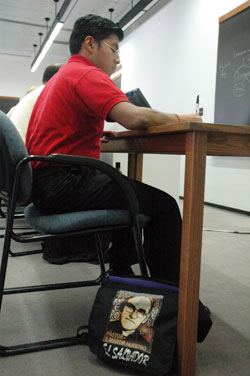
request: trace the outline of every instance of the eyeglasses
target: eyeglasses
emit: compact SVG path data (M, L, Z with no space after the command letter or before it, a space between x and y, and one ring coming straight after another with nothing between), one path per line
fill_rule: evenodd
M127 310L128 312L132 312L135 313L136 311L136 317L139 318L144 318L147 314L146 310L141 308L137 309L134 305L135 304L130 303L126 303Z
M116 57L119 57L120 53L120 51L118 48L117 50L105 42L103 40L102 43L103 43L111 49L113 53Z

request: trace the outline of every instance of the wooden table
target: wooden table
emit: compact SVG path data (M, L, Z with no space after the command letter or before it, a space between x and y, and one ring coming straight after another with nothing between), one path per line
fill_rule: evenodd
M129 153L128 176L138 180L142 180L142 167L143 153L172 154L184 154L186 158L182 237L181 260L178 326L178 344L179 376L194 376L196 367L196 346L199 291L201 256L205 176L206 160L206 155L219 156L250 156L250 126L233 126L217 124L199 123L190 122L181 124L165 125L142 130L119 132L116 138L102 145L102 152L122 152Z

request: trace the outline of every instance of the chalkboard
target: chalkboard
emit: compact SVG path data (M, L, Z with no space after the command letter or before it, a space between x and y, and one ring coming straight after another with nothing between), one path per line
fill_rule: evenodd
M243 4L247 4L246 8L239 7L240 11L239 13L232 12L233 16L224 19L220 24L219 29L218 57L217 64L216 90L215 105L215 123L220 123L240 125L250 125L250 6L249 1Z

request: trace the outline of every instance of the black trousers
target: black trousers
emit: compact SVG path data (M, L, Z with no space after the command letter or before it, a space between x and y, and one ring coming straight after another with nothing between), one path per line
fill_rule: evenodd
M113 181L106 175L89 168L55 167L46 167L34 171L33 177L33 199L35 204L42 213L61 213L73 211L97 209L125 208L125 201L122 193ZM178 206L175 200L169 194L150 186L130 179L132 185L138 199L141 213L149 215L151 219L150 223L144 231L144 247L147 263L152 277L169 281L177 282L179 279L180 257L181 237L181 218ZM114 231L112 239L112 268L119 264L130 265L136 263L136 257L132 235L128 230Z

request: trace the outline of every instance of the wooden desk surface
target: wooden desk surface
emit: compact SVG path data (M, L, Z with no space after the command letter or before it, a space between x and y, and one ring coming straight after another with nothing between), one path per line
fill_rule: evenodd
M102 145L102 152L120 152L129 153L129 177L140 180L142 176L142 153L175 154L185 154L186 159L182 234L180 280L178 320L178 370L179 376L195 376L196 368L196 350L198 307L200 275L203 217L206 155L221 156L250 156L250 126L234 126L217 124L199 123L190 122L180 124L164 125L141 130L119 132L114 139Z
M138 130L118 132L115 138L102 145L102 152L151 153L178 154L185 154L186 133L205 133L207 138L207 147L206 154L217 156L221 155L242 156L250 156L250 126L238 126L217 124L189 122L180 124L164 125L153 127L143 130Z

